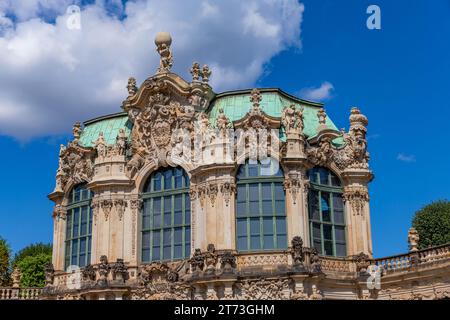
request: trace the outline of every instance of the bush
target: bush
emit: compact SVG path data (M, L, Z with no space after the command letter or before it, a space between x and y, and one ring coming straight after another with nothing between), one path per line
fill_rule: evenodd
M8 286L10 283L10 272L9 268L11 252L10 248L6 240L4 240L1 236L0 239L0 286Z
M16 263L19 268L21 273L21 287L45 287L45 273L44 268L47 263L51 262L51 255L45 253L41 253L36 255L23 257L21 260Z
M52 244L36 243L34 244L28 245L28 246L22 249L16 254L12 263L12 264L14 268L17 264L19 262L26 257L31 256L36 256L40 254L44 254L51 255L52 253Z
M439 200L425 206L421 210L417 211L413 219L412 225L418 231L419 237L419 249L429 248L428 247L441 245L450 243L450 201L446 200Z

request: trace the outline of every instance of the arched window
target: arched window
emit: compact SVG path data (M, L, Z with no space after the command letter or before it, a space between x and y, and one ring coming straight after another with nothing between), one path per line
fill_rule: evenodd
M183 169L178 167L174 168L170 167L154 172L147 181L144 187L142 198L144 203L142 221L142 262L159 261L167 261L186 258L190 256L190 241L191 237L190 230L191 213L189 193L189 177Z
M322 167L315 167L309 171L310 189L308 198L309 206L309 214L311 241L313 247L317 249L320 254L331 256L346 256L345 225L343 200L341 183L339 179L334 173L327 169Z
M240 251L268 250L273 249L283 249L287 248L285 201L285 195L283 187L283 173L276 160L267 161L258 161L253 164L248 161L239 168L236 178L237 184L236 214L237 248Z
M71 265L76 265L82 267L90 264L91 250L92 218L92 213L90 205L93 194L90 190L86 188L86 184L79 184L72 189L69 196L69 200L67 209L66 224L65 258L65 266L66 268Z

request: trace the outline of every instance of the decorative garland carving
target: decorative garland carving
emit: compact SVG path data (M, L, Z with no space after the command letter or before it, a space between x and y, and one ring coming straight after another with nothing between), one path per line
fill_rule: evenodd
M358 186L347 186L345 187L344 188L343 199L345 202L349 202L352 209L353 215L361 215L365 206L365 204L369 201L369 197L367 188L366 187Z
M139 212L142 208L143 203L142 199L131 199L130 201L130 205L132 216L132 255L135 256L136 254L136 239L137 235L136 233L137 217Z
M221 183L220 190L221 192L225 201L226 206L228 207L230 202L230 200L235 193L236 191L236 186L234 183L226 182L222 184Z
M109 216L113 205L113 201L110 199L104 199L106 200L101 200L100 205L103 211L105 219L105 221L108 221Z
M118 216L120 222L122 220L124 213L125 209L127 206L127 202L123 199L115 199L114 202L114 206Z
M301 180L296 177L288 177L288 178L284 180L283 185L285 191L289 191L291 193L292 197L293 204L295 205L297 201L297 196L301 187Z

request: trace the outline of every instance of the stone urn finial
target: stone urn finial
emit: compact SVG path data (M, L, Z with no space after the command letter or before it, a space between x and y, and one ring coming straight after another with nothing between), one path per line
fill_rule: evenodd
M411 227L408 232L408 238L409 248L410 252L413 252L418 251L418 247L419 237L418 231L413 227Z
M12 277L13 282L12 287L15 288L19 288L20 286L21 273L18 267L15 267L11 275Z

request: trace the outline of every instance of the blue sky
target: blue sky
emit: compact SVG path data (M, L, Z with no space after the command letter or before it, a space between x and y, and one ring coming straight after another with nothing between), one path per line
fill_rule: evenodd
M252 29L255 34L261 30L274 31L273 37L240 38L239 30L231 34L227 25L213 25L207 29L201 24L193 30L184 31L193 38L201 29L201 36L208 46L194 49L176 43L185 42L175 13L172 21L161 23L161 28L174 33L175 71L187 75L188 63L198 56L211 65L218 75L212 83L222 90L244 87L279 87L292 94L320 98L325 103L327 112L339 128L347 126L351 106L358 106L369 119L368 129L370 162L375 178L370 187L373 245L376 258L407 251L407 233L414 212L429 202L439 199L449 199L450 158L448 129L450 114L450 1L435 0L432 5L426 0L369 1L303 0L304 12L294 12L290 20L280 23L280 17L265 8L254 5L265 21L254 19L262 29ZM0 235L8 240L15 251L32 242L52 240L52 203L45 196L53 190L59 144L68 142L73 122L116 111L126 94L121 78L136 75L140 82L157 68L152 38L160 25L156 23L145 32L149 42L141 48L102 56L100 61L95 60L102 48L82 47L88 58L64 59L63 63L72 63L63 81L52 73L53 68L44 69L46 58L56 61L59 57L42 58L46 53L40 46L51 44L50 40L28 44L44 54L30 58L31 63L36 60L38 64L19 66L3 56L0 41L0 63L11 67L0 73L0 163L2 168L0 194ZM58 25L57 15L63 14L65 6L47 11L43 7L38 11L19 12L17 8L3 8L5 17L15 17L0 35L8 41L21 40L17 25L29 25L32 18L40 17L46 20L33 29L37 30L43 23ZM103 88L108 98L101 98L89 91L94 85L76 73L95 61L96 82L99 86L119 73L118 86L113 83ZM27 100L11 99L6 101L26 102L16 117L1 107L3 95L14 90L28 93ZM381 30L367 30L366 25L366 9L371 3L381 7ZM236 43L237 49L230 56L211 51L212 63L208 59L208 48L220 47L219 42L227 37ZM114 11L107 2L102 8L109 12L118 12L108 27L114 28L125 19L125 8L117 4ZM118 31L115 40L128 41L126 32L138 26L131 23ZM245 60L247 51L261 63L258 67L245 69L252 60ZM83 32L90 32L89 25L97 20L88 15ZM214 7L202 3L202 8L211 13ZM291 3L293 12L300 7ZM322 86L322 91L312 90ZM15 74L28 75L21 78Z

